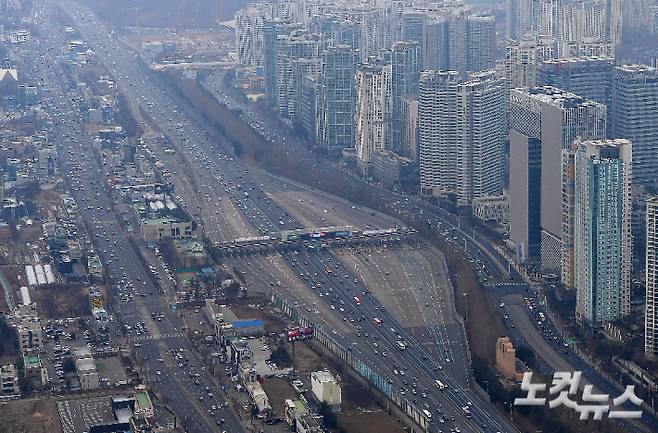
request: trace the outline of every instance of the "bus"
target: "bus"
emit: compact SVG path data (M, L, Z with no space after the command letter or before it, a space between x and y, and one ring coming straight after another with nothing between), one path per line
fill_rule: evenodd
M353 297L353 298L357 306L360 306L361 304L361 300L356 296Z
M471 417L471 412L469 407L467 406L465 406L462 408L464 417L469 418Z
M427 409L423 409L422 411L425 416L428 420L429 421L431 421L432 417L432 415Z
M443 390L446 389L446 385L444 385L441 381L437 379L435 382L436 385L439 390Z
M375 325L380 326L383 324L383 321L377 317L373 318L373 321Z

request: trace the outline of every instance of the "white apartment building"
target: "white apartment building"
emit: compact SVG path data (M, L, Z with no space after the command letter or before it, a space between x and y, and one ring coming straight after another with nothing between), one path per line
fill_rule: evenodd
M372 158L375 151L382 151L388 148L388 143L390 142L391 126L392 95L391 90L391 64L384 63L364 64L356 70L356 82L357 103L356 112L356 151L357 161L364 173L368 173L368 165L372 162Z
M421 77L419 97L419 132L421 193L439 196L456 195L458 204L469 205L476 197L495 196L502 194L502 151L504 132L505 86L503 80L497 79L492 71L472 74L462 82L457 71L424 71Z

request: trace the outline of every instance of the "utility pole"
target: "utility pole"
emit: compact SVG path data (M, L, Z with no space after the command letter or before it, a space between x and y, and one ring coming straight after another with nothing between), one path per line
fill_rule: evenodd
M294 339L291 344L292 344L292 359L293 377L296 378L297 378L296 358L296 347Z

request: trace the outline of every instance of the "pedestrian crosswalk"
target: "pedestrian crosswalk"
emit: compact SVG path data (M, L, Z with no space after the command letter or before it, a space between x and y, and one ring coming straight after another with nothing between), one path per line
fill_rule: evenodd
M148 335L138 336L130 338L130 340L136 342L140 341L157 340L173 338L180 338L185 336L185 334L180 332L178 333L169 333L152 335Z

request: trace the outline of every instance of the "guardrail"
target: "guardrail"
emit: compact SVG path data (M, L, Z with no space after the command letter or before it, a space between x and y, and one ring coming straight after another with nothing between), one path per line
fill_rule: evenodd
M292 321L297 323L302 326L310 326L314 328L314 338L338 356L387 397L399 408L420 426L424 431L428 431L430 426L430 420L423 414L422 409L417 408L412 402L398 392L394 390L392 385L388 382L388 378L382 376L361 360L346 349L334 338L332 333L303 314L298 307L291 303L278 293L272 292L271 299L273 304L289 317Z

